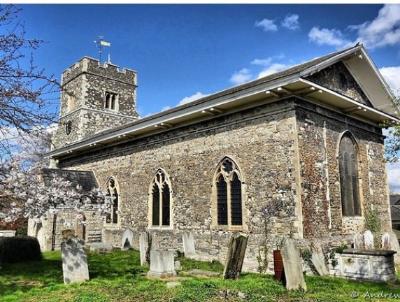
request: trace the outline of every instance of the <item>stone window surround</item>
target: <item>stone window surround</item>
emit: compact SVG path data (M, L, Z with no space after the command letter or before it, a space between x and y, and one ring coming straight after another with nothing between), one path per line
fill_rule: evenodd
M120 212L119 214L121 207L121 193L119 184L116 177L113 175L109 177L108 177L106 181L105 187L108 188L110 179L113 179L115 183L115 187L117 191L118 197L118 204L117 217L117 221L116 223L112 222L107 222L106 218L105 220L104 218L104 225L105 229L118 229L121 225L121 217ZM111 211L110 215L112 215L113 210L113 206L111 206Z
M114 112L119 112L119 94L117 92L107 89L108 90L103 89L103 107L106 111L107 110ZM115 96L115 105L114 109L106 107L106 98L107 94L111 94Z
M173 213L173 206L174 202L173 197L173 192L169 174L163 169L159 168L156 172L150 184L148 192L148 230L173 230L174 226ZM169 200L170 204L170 216L169 218L170 222L169 226L160 224L161 225L153 225L152 222L152 194L153 186L156 180L157 174L160 172L164 173L165 178L165 182L168 184L170 192ZM159 215L161 221L162 218L162 200L160 197L160 210ZM160 194L162 194L161 191L160 189Z
M240 169L238 165L236 160L234 160L232 156L224 156L217 166L213 178L212 182L211 205L211 229L215 230L226 231L247 231L248 229L247 223L246 206L246 183L244 180L243 174ZM235 172L241 182L242 204L242 225L232 225L231 222L231 190L230 179ZM218 211L217 188L217 184L218 178L222 174L225 179L227 183L227 197L228 201L227 203L228 221L228 225L218 225ZM221 171L221 167L223 163L227 158L234 164L234 168L229 175L224 175Z
M364 202L362 186L362 164L360 160L360 145L355 135L349 130L344 130L339 136L337 143L336 154L336 158L339 176L339 180L340 179L339 162L340 147L340 143L344 135L349 135L354 141L357 154L357 162L358 184L359 197L360 211L360 215L351 216L347 216L343 215L341 196L341 190L340 181L338 183L339 192L340 200L340 210L341 208L340 214L342 218L342 225L351 220L355 220L358 222L364 219Z

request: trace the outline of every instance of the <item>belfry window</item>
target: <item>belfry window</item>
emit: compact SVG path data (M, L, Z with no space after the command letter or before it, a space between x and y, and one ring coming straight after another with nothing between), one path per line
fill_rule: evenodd
M168 176L167 176L163 170L159 169L156 174L153 180L151 187L150 209L151 213L151 225L155 227L165 227L171 225L171 188Z
M218 167L215 179L215 183L217 219L217 225L240 226L243 224L242 183L239 170L236 164L229 158L225 158Z
M109 92L105 92L105 101L104 105L105 109L116 110L117 110L117 105L118 95L115 93Z
M110 198L111 202L111 209L110 213L107 214L106 218L106 222L115 224L118 223L119 202L119 196L116 184L115 179L111 177L108 181L107 188L107 197Z
M341 194L342 212L343 216L361 216L361 210L359 196L358 170L357 159L357 147L356 143L354 139L350 133L345 133L342 137L339 146L339 161L340 183Z

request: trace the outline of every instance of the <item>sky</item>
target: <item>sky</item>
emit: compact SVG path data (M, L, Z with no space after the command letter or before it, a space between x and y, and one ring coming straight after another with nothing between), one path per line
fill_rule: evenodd
M364 44L373 60L394 90L400 89L400 5L395 4L387 5L285 5L281 4L249 5L127 5L22 5L21 19L24 23L28 37L37 38L45 41L35 55L37 65L45 68L46 72L59 77L63 70L84 56L99 57L94 41L100 34L111 43L110 53L112 63L124 67L132 68L138 72L137 109L141 116L152 114L198 98L286 68L305 61L355 44L360 42ZM389 180L392 191L400 191L400 164L389 165ZM57 111L57 100L53 106Z

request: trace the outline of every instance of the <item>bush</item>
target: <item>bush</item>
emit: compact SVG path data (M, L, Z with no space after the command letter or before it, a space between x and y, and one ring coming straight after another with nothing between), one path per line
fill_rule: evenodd
M23 236L25 237L0 237L0 263L11 263L27 261L40 260L42 259L42 257L39 244L37 239L33 237Z

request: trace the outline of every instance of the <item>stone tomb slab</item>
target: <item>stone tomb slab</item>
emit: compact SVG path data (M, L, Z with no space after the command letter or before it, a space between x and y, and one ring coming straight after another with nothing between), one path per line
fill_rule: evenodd
M133 248L133 246L134 234L132 230L128 228L129 229L125 229L122 235L121 245L121 249L123 250L127 250Z
M286 281L286 288L289 290L296 290L301 289L306 290L306 285L303 274L302 261L299 249L297 248L293 239L285 239L282 250L281 251L284 268Z
M83 248L83 242L77 238L69 238L62 242L61 245L62 263L64 284L79 282L83 282L89 280L89 273L86 254Z

